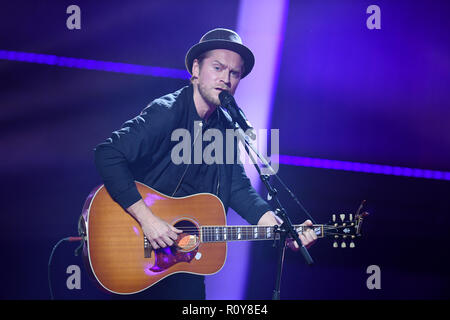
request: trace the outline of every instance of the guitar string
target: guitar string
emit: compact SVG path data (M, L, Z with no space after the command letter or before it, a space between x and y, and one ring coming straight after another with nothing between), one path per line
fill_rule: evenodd
M251 235L247 237L243 234L241 238L230 238L226 239L222 237L216 238L215 235L203 235L202 239L200 240L203 242L219 242L232 241L236 241L243 240L241 241L250 240L276 240L272 237L267 238L265 237L258 237L256 238ZM334 233L327 234L331 236L336 235L342 237L340 238L336 238L336 240L343 240L342 235L343 234L338 233L334 234ZM352 238L348 237L350 238L344 238L347 240L352 241L356 238Z
M205 243L212 242L217 242L240 241L271 240L275 240L275 236L271 235L267 237L269 235L260 232L256 232L256 238L255 233L251 230L244 232L240 232L239 234L235 232L225 232L219 233L214 230L209 230L202 232L200 241ZM351 238L352 235L344 235L338 232L332 232L324 230L327 233L323 236L337 236L336 240L342 240L343 236L349 237L346 241L353 241L355 237ZM194 229L194 231L197 231L194 235L199 235L198 230L197 228L187 227L179 229ZM336 227L331 227L328 229L336 229ZM291 237L288 238L291 239Z
M200 233L204 236L208 236L215 237L217 236L222 237L230 237L232 238L237 237L240 235L244 237L254 237L256 233L257 238L258 237L266 237L270 235L275 233L259 232L212 232L204 231ZM326 230L325 235L348 235L341 232L335 232L327 231ZM189 234L193 235L199 235L199 232L195 231Z
M204 231L208 231L215 232L217 228L221 229L225 229L224 228L228 229L234 228L236 229L241 228L243 232L248 232L253 233L255 228L260 229L266 230L268 227L271 228L273 227L271 226L220 226L201 226L203 227L199 227ZM312 226L307 226L306 225L307 229L322 228L325 230L339 229L343 228L356 227L355 225L341 226L334 226L318 225L314 225ZM192 231L199 230L199 228L195 227L177 227L177 229L185 231ZM294 226L294 228L298 228L299 227L303 228L303 226ZM209 230L205 229L208 228Z
M228 227L225 233L223 229L226 227L202 226L202 238L211 241L224 241L226 237L232 238L228 240L232 240L236 238L235 237L240 235L243 239L241 240L258 239L262 238L265 239L272 239L272 235L270 238L267 238L267 226L259 226L255 228L259 229L255 232L254 227L244 226L245 230L237 231L239 230L233 230ZM321 226L326 233L327 236L352 236L350 235L344 235L339 232L331 232L328 230L335 230L341 228L345 228L348 226ZM198 228L194 227L181 227L178 229L195 234L198 234L199 232ZM241 227L230 227L233 228L243 228ZM310 227L308 228L313 228L314 226Z

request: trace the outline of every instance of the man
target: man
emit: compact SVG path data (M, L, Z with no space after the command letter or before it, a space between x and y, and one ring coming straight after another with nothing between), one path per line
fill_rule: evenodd
M134 181L140 181L169 196L183 196L205 192L217 195L224 204L225 209L232 208L251 224L274 225L281 222L271 210L270 206L255 192L241 164L200 163L193 161L176 165L171 158L171 152L176 143L170 138L175 129L187 129L196 144L200 129L214 128L219 130L225 135L227 125L223 114L217 109L220 105L219 94L224 89L233 95L242 79L250 73L254 65L254 54L243 44L238 34L231 30L219 28L207 32L198 43L189 50L186 56L186 67L192 76L190 85L153 101L139 116L127 122L104 143L97 146L95 153L96 166L111 197L139 222L153 249L163 248L172 245L181 231L160 218L146 205L137 190ZM148 290L150 298L162 298L205 299L203 277L184 274L176 274L169 277ZM305 246L311 245L317 237L312 230L299 236ZM298 245L290 241L290 245L294 250ZM195 127L195 122L202 127ZM311 225L309 220L304 224Z

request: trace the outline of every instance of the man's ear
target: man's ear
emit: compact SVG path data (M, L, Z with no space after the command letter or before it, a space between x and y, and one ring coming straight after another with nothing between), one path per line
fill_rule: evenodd
M192 75L193 77L197 77L199 76L200 68L199 62L198 59L194 59L193 64L192 71Z

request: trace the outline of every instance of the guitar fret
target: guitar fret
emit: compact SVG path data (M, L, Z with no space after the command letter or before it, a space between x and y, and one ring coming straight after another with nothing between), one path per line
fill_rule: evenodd
M223 240L226 241L227 239L227 230L226 229L228 228L224 227L223 228Z
M270 240L275 238L278 234L274 233L273 230L274 230L272 226L202 226L202 242L214 242L235 241L258 240ZM295 230L300 233L304 231L302 226L298 225L294 225ZM320 229L313 229L319 235L320 233Z

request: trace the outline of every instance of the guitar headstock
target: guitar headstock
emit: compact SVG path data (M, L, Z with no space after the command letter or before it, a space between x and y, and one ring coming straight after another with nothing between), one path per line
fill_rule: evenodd
M361 236L361 230L363 219L370 214L367 212L360 213L360 212L365 201L363 201L356 214L338 214L340 215L333 214L330 223L324 226L324 236L329 236L334 238L333 247L336 248L340 247L343 248L349 247L350 248L354 248L355 246L354 240ZM338 244L339 239L342 239L341 244Z

